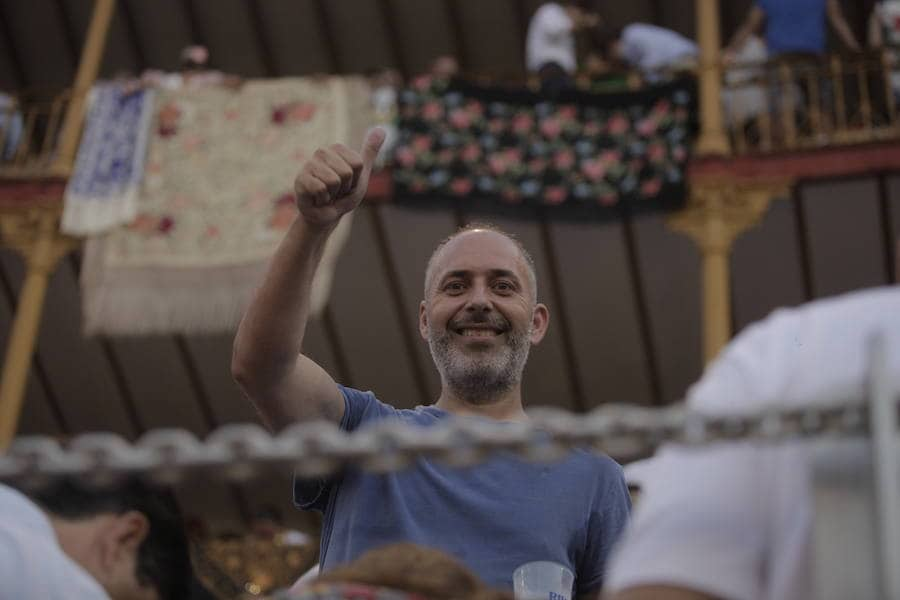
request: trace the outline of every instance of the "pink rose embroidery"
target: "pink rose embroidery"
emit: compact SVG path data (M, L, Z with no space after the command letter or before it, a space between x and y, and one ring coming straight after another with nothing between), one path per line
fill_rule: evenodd
M566 199L568 195L568 191L562 186L548 186L544 192L544 198L547 204L554 205L562 204Z
M473 185L471 180L464 178L455 178L450 185L450 189L453 194L459 196L465 196L471 192Z

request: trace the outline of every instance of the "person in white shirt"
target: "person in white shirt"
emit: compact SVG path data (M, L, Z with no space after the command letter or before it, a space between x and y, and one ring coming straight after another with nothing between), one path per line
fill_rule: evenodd
M91 491L71 483L60 483L36 494L33 499L6 485L0 483L0 600L183 600L190 595L191 567L186 538L172 500L168 497L136 482L131 482L111 490Z
M563 3L549 2L540 6L530 20L526 40L526 66L529 72L537 73L540 77L543 90L557 92L571 84L571 76L578 70L575 31L593 27L599 24L599 17L581 9L576 1L568 1Z
M811 463L816 444L806 441L763 446L746 443L721 444L696 448L666 447L641 467L642 494L634 518L610 562L606 592L613 600L699 600L717 597L732 600L794 600L815 597L811 576L811 540L812 516ZM895 285L818 301L799 308L778 310L765 320L744 330L724 351L688 393L688 407L705 413L719 415L758 413L772 408L791 408L864 398L872 337L880 334L886 347L893 377L900 377L900 286Z
M617 30L609 30L605 36L606 51L610 60L623 62L631 68L638 70L647 81L657 81L665 77L667 71L685 70L695 65L698 54L698 47L695 42L672 30L645 23L634 23Z

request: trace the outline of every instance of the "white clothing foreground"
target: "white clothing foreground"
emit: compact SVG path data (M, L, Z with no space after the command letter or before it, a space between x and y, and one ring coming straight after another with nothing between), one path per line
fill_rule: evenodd
M0 574L0 600L19 600L30 599L53 600L110 600L103 589L85 570L66 555L59 544L49 519L37 505L13 488L0 484Z
M794 442L766 448L748 442L689 449L665 448L641 467L642 494L633 520L608 568L607 591L612 592L643 585L674 585L733 600L796 600L813 597L811 566L812 491L810 477L814 442ZM783 309L744 331L724 351L687 395L690 408L716 415L755 413L774 407L786 408L864 398L870 345L873 334L882 334L894 376L900 379L900 285L850 294L794 309Z

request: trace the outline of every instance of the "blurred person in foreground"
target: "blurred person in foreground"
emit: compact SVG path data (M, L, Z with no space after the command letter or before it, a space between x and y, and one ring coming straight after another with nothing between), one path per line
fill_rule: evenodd
M316 598L331 597L340 598L342 590L355 590L359 595L361 585L373 592L377 590L388 590L399 593L406 593L425 600L512 600L512 594L490 588L460 562L441 551L408 543L397 543L387 545L367 552L349 564L338 567L310 583L295 585L290 592L290 598Z
M815 443L807 440L763 446L751 443L724 443L694 448L666 447L641 466L641 497L632 523L611 561L607 592L612 600L701 600L715 598L734 600L798 600L813 597L811 567L813 502L811 480ZM778 310L762 322L749 327L734 340L688 392L688 407L710 415L756 414L773 409L792 409L844 400L863 400L866 396L871 340L876 334L883 337L895 381L900 382L900 285L837 296L796 308Z
M29 497L8 486L0 485L0 599L80 600L183 600L189 597L192 583L192 572L187 541L177 507L170 495L150 488L135 480L109 489L90 489L73 482L60 482Z
M427 265L418 317L420 334L428 344L443 385L435 403L401 411L367 393L340 385L322 368L301 352L309 308L311 283L325 243L341 218L358 207L365 194L373 164L384 139L384 131L373 129L358 153L340 144L322 148L302 168L295 184L299 214L271 261L267 277L240 324L234 347L232 373L271 429L278 430L299 421L328 420L348 432L387 418L426 428L459 418L501 424L530 421L522 402L522 376L531 346L541 341L549 325L549 310L539 302L534 263L521 244L507 234L491 227L471 227L454 234L439 245ZM492 587L511 589L513 570L528 561L547 560L562 563L576 575L576 591L581 597L597 593L603 581L603 566L608 552L626 521L631 506L621 469L610 457L576 450L557 463L539 465L501 454L471 468L456 469L424 457L398 473L374 474L352 469L332 478L295 482L295 502L299 508L324 512L320 562L324 573L388 542L407 541L442 550L462 561Z

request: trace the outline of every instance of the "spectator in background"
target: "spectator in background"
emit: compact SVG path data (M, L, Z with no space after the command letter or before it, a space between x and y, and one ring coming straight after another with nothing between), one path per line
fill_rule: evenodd
M537 73L540 79L542 91L552 96L572 86L572 78L578 67L575 33L600 25L599 17L580 8L576 2L570 0L564 3L550 2L541 5L533 16L529 24L526 42L526 66L529 72Z
M0 92L0 159L5 160L11 160L15 155L21 138L23 127L23 118L16 98L3 92Z
M900 51L900 0L883 0L875 4L869 19L868 30L869 43L872 48L881 49L885 52L885 58L891 67L890 84L895 96L900 96L900 70L898 70L898 51Z
M794 54L818 56L824 54L826 47L826 17L845 46L853 51L859 51L860 47L845 18L838 0L756 0L744 22L736 32L726 49L725 55L726 61L731 61L750 36L758 32L765 25L765 39L769 56L774 57Z
M644 79L649 82L657 82L665 78L667 74L694 68L698 54L698 47L693 41L672 30L645 23L635 23L621 28L607 30L602 36L602 42L608 59L639 71Z
M432 63L429 70L432 77L439 79L448 81L459 76L459 64L455 57L448 55L440 55Z
M189 596L191 583L191 566L186 537L174 500L167 494L155 491L137 482L131 482L113 489L89 490L65 481L41 492L32 499L10 487L0 484L0 583L3 598L55 600L183 600Z

